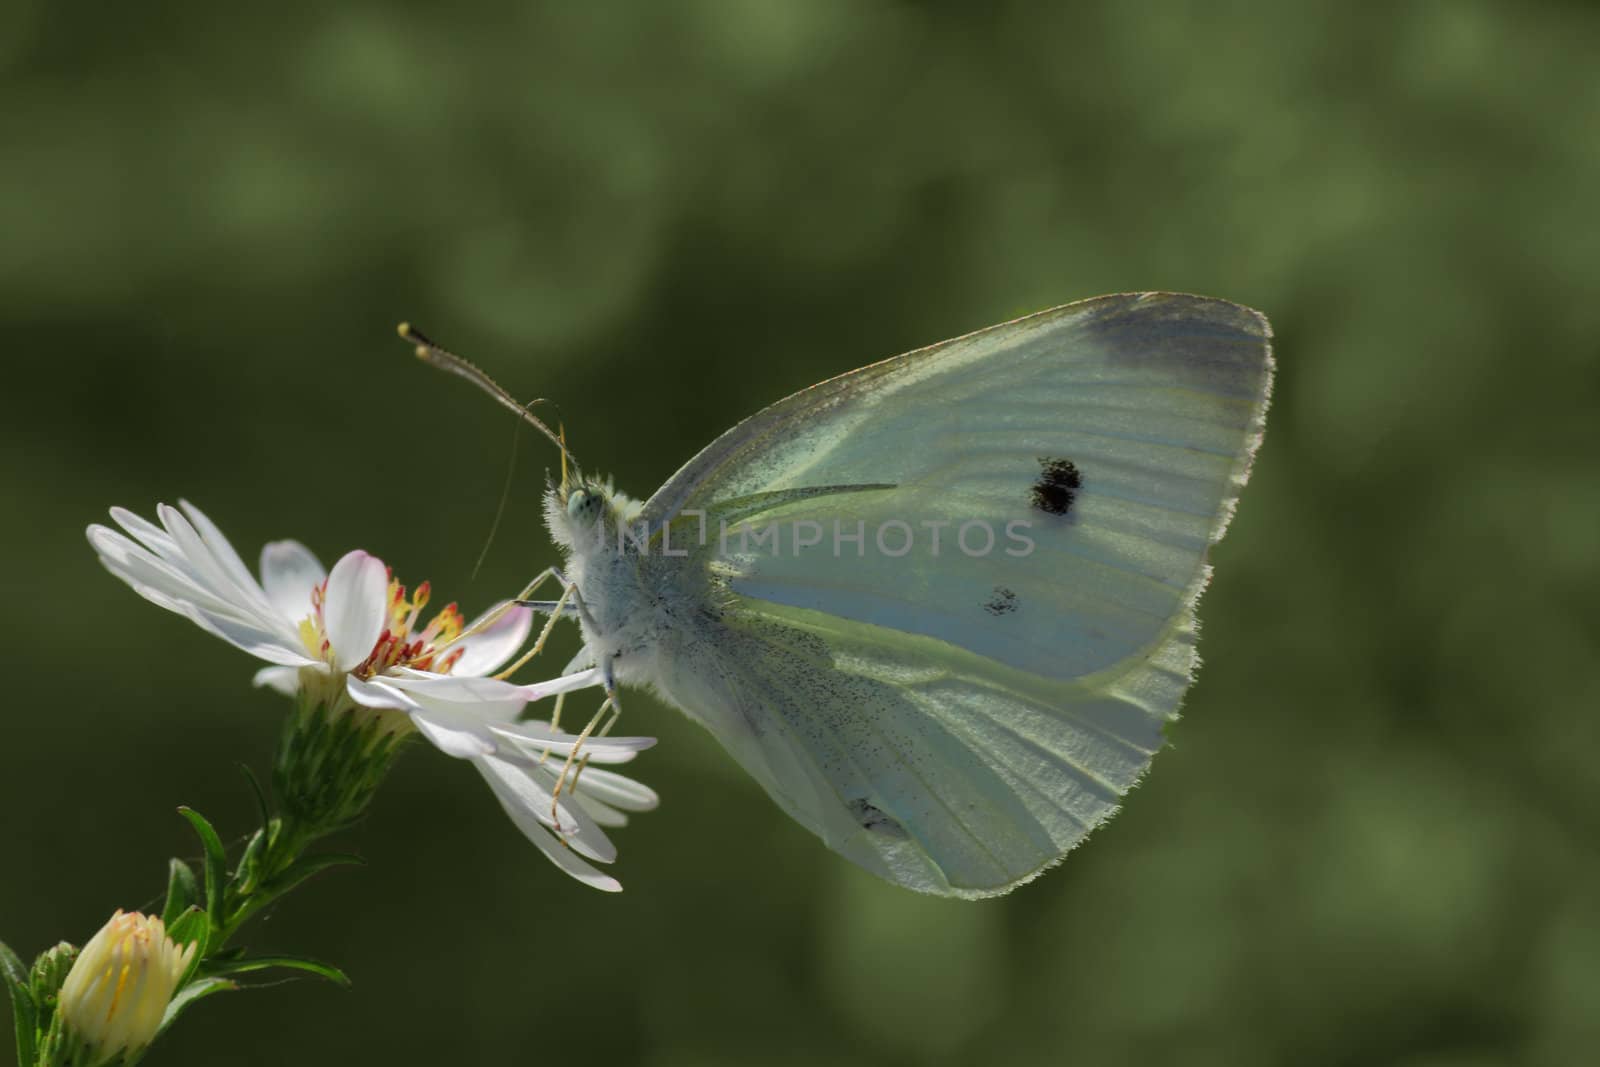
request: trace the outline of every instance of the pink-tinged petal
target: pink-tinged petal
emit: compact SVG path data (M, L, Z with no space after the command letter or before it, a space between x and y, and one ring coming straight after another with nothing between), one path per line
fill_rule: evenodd
M352 675L346 678L346 689L351 698L359 704L371 708L390 709L411 712L417 709L417 705L402 694L382 684L358 678Z
M514 606L507 609L497 605L464 630L467 635L455 642L451 647L463 649L461 657L452 670L453 674L461 676L485 675L501 666L527 641L533 619L533 612L526 607ZM503 614L492 623L479 630L475 629L483 619L503 610Z
M382 561L359 549L346 554L337 562L329 576L324 603L324 626L337 670L348 671L367 660L383 631L387 614L388 573Z
M313 613L312 591L327 578L327 573L315 556L304 546L293 540L269 542L262 549L260 562L261 582L267 600L282 617L296 624Z
M294 696L299 690L299 669L285 666L270 666L258 670L252 678L252 686L270 688L287 696Z
M557 838L530 812L522 804L516 793L508 789L484 767L484 761L474 761L494 792L501 805L518 829L554 863L566 873L587 885L608 892L618 892L623 888L616 879L604 874L583 860Z

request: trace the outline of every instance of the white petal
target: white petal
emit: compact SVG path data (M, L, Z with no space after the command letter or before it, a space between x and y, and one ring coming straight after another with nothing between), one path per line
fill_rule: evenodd
M185 617L208 632L259 658L282 665L295 667L314 664L297 642L291 644L275 629L265 629L253 622L244 620L231 608L210 595L193 587L158 559L129 542L124 543L128 550L124 555L103 554L99 557L109 571L151 602ZM121 537L103 528L91 528L91 536L97 531L105 536L97 546L115 554L120 549L109 539ZM204 605L218 605L220 610L210 610Z
M585 770L579 779L578 791L615 807L630 811L649 811L659 806L659 796L650 788L634 780L613 772L592 767Z
M140 581L131 576L115 562L104 555L98 558L109 572L121 580L141 596L167 610L188 617L190 609L194 607L192 603L174 597L167 592Z
M548 724L538 721L488 725L488 729L494 736L512 744L518 749L536 756L546 753L563 758L572 753L578 742L577 735L551 731ZM654 746L658 739L651 737L605 737L591 736L582 742L582 755L593 763L612 764L628 762L640 752Z
M181 605L180 612L207 631L246 652L269 662L290 667L311 666L317 662L306 655L302 647L288 645L277 633L267 631L187 605Z
M299 687L299 669L285 666L270 666L256 671L251 683L256 687L267 687L288 696L295 696Z
M165 530L124 508L112 507L109 513L114 520L150 550L168 559L181 558L182 552Z
M183 553L185 561L193 568L198 580L209 590L241 612L256 616L274 626L281 626L282 622L271 611L254 578L243 572L245 584L241 585L230 572L230 567L212 548L180 510L164 504L158 506L158 513L164 527ZM227 552L232 555L232 548L228 545Z
M501 805L518 829L554 863L569 875L586 884L603 891L618 892L622 888L619 882L588 864L560 842L542 823L522 806L516 794L501 784L495 776L485 770L482 761L474 761L494 792Z
M558 834L573 834L577 832L577 823L567 810L569 797L556 805L552 792L556 779L556 772L545 777L536 767L521 766L512 761L493 756L479 761L480 773L493 774L504 787L517 796L519 804L542 823Z
M411 716L413 724L434 746L447 755L457 758L474 760L492 755L496 747L493 741L472 726L457 724L446 718L413 710Z
M543 682L526 684L520 687L528 701L535 701L562 693L604 684L600 670L595 668L574 673L568 673Z
M520 707L529 701L525 687L497 679L443 675L406 668L399 668L383 675L385 683L415 696L462 704L485 703L503 704L514 702Z
M356 549L341 558L330 573L324 601L324 627L337 670L348 671L367 659L383 631L388 611L387 594L389 579L382 560Z
M327 578L327 573L315 556L304 546L293 540L269 542L262 549L260 562L261 582L268 601L281 616L296 623L312 614L312 591Z
M480 621L503 609L503 605L497 605L464 630L468 634L453 645L465 650L451 673L464 676L485 675L496 669L509 659L526 641L533 621L533 612L526 607L514 606L504 610L504 614L481 630L473 631Z
M520 806L544 825L552 826L552 807L561 825L551 828L563 835L568 846L594 862L609 863L616 859L617 849L593 818L579 807L565 802L555 803L551 792L560 770L559 764L552 768L526 768L495 757L486 757L475 762L491 783L498 782L497 795L504 789L516 797Z
M417 709L417 705L402 694L380 683L364 680L351 675L346 678L346 689L353 700L366 707L390 709L411 712Z
M489 730L493 724L514 722L527 703L521 687L506 682L484 678L460 678L402 669L383 675L380 684L412 701L412 719L422 733L446 754L461 758L474 758L495 752L499 745Z
M102 526L92 525L87 530L88 539L110 571L125 582L148 586L171 598L199 606L214 614L231 616L242 622L256 623L254 614L234 603L219 597L204 586L192 570L153 553L118 533Z
M120 507L110 508L111 516L140 544L136 548L127 538L101 527L90 527L91 540L105 554L117 556L116 551L107 551L109 538L115 538L131 548L153 568L159 569L185 588L181 598L192 600L209 612L236 618L258 628L279 629L282 623L269 608L253 579L244 571L245 586L241 587L229 577L202 536L194 530L180 513L164 505L158 505L158 511L164 519L172 517L182 538ZM233 550L218 530L215 535L228 554ZM196 508L196 513L213 531L214 527ZM294 635L284 628L284 638L293 639ZM100 531L103 540L96 542L95 531Z
M580 787L572 796L574 803L585 810L600 826L610 828L619 828L627 826L629 822L628 815L588 795L581 787L581 778Z
M411 711L413 721L424 735L445 753L458 758L468 758L495 753L500 746L489 730L489 717L516 716L521 706L504 707L483 703L467 705L442 702L423 697Z
M229 540L204 512L186 500L180 499L180 507L199 532L204 542L224 571L240 589L250 595L252 599L265 600L265 596L259 583L243 562Z

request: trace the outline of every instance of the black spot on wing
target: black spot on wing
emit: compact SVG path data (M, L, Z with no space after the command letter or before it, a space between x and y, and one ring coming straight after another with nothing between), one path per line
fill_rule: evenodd
M863 798L857 798L850 801L847 806L853 818L865 829L899 839L904 839L909 835L899 822Z
M1037 510L1056 515L1067 515L1076 497L1076 491L1082 487L1081 474L1070 460L1062 458L1039 457L1041 472L1031 491L1032 504Z
M1017 611L1017 595L1008 588L996 586L994 590L994 596L982 606L990 615L999 616Z

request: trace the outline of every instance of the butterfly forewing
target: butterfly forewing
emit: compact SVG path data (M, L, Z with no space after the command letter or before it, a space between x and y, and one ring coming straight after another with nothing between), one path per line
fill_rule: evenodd
M843 854L886 878L925 891L974 896L1005 890L1056 860L1108 815L1148 765L1193 673L1194 604L1207 577L1206 550L1223 532L1261 436L1271 374L1268 324L1258 313L1221 301L1164 293L1086 300L891 359L794 395L735 427L692 460L647 503L643 517L653 531L703 512L712 524L693 561L704 569L710 614L691 656L665 657L658 682L669 697L706 723L788 812Z

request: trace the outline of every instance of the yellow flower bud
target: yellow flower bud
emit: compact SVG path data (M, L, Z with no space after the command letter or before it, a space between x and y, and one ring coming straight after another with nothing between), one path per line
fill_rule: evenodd
M161 919L137 913L124 913L119 909L102 929L83 947L61 986L58 1005L61 1020L69 1035L93 1051L93 1062L100 1063L146 1046L153 1040L179 982L192 960L196 944L181 947L168 937Z

